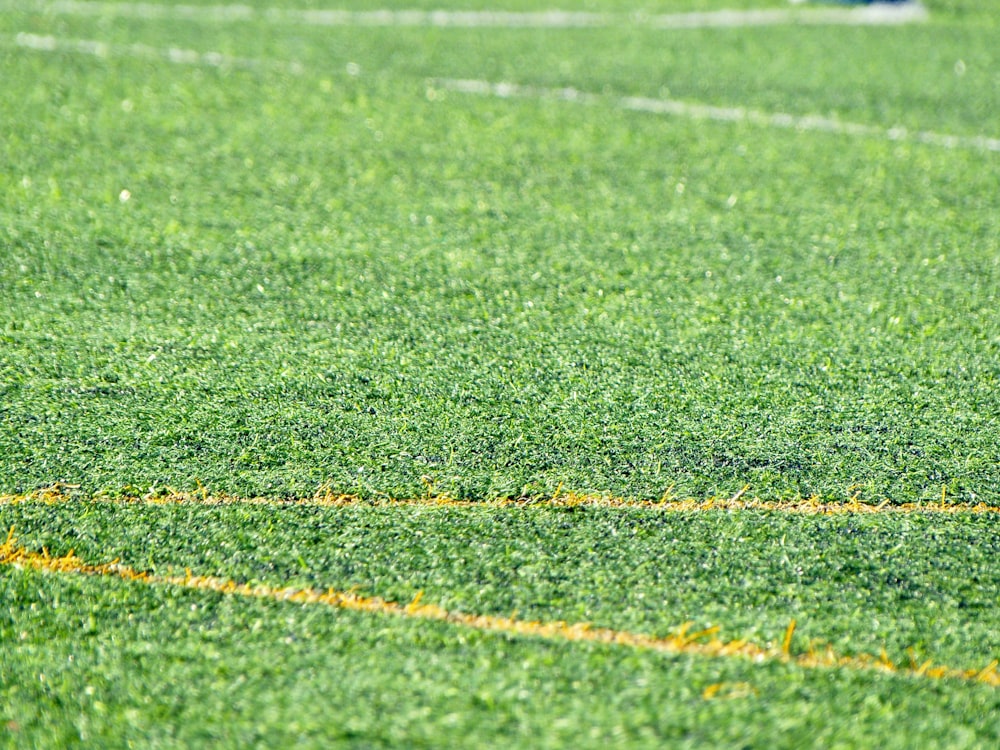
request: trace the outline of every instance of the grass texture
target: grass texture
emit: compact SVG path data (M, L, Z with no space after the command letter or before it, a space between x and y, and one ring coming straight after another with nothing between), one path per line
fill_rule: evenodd
M655 509L317 506L153 504L78 500L55 504L28 502L0 507L2 522L16 526L16 546L49 554L46 574L25 563L0 567L6 600L14 604L1 623L7 703L4 716L12 740L35 742L154 740L166 746L189 743L307 743L544 746L619 744L650 747L667 742L793 747L807 743L863 745L876 739L894 747L940 745L986 747L996 742L999 693L995 684L997 644L995 523L986 516L915 514L788 516L780 513L664 512ZM412 605L387 612L385 606L327 608L320 597L330 589ZM562 621L616 630L615 644L570 638ZM668 639L690 634L691 647L662 652L629 634ZM117 564L103 576L72 574L76 560ZM482 624L484 617L543 624L535 628ZM316 590L311 604L278 590ZM961 565L941 564L962 548ZM131 569L156 578L134 581ZM249 585L243 594L226 580ZM455 614L439 618L434 605Z
M1 483L3 491L27 491L59 480L113 493L159 485L257 495L305 495L325 483L347 492L415 496L429 476L440 490L468 498L550 494L557 486L636 497L730 495L748 483L762 497L812 496L908 501L948 496L998 502L997 356L1000 345L995 154L880 139L691 120L543 100L501 100L434 90L426 76L454 76L658 96L966 135L989 135L997 63L994 36L942 12L943 23L895 28L776 27L669 32L637 29L339 29L11 13L1 22L13 31L108 42L109 56L4 48L3 215L0 262ZM303 71L169 63L112 51L140 42L153 49L198 49L249 59L298 61Z
M998 26L987 0L927 0L928 22L894 27L777 25L659 30L633 14L790 7L776 0L563 3L563 9L616 14L602 26L567 28L335 27L266 18L266 7L328 7L318 3L249 2L265 12L249 20L219 20L187 3L186 16L158 17L127 3L98 5L0 1L0 530L12 530L0 563L0 742L0 746L276 746L995 747L1000 740L997 512L1000 502L1000 275ZM383 7L538 11L535 1L385 3ZM628 96L670 103L674 115L628 109ZM607 641L567 639L565 633L607 632ZM335 602L385 602L366 612Z

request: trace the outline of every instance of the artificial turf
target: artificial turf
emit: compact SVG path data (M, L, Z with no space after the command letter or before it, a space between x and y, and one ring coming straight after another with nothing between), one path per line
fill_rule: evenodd
M4 618L2 671L6 687L3 714L6 746L225 746L482 747L600 747L609 743L637 747L733 745L788 748L806 745L989 747L997 742L997 690L993 687L916 680L870 672L803 670L782 665L640 653L611 647L516 639L403 620L374 621L364 615L264 601L233 601L223 596L5 569L0 575L3 597L22 605ZM722 684L718 698L703 698L706 689Z
M5 565L0 578L9 608L0 621L7 738L13 746L84 743L223 744L481 745L592 746L611 741L631 746L739 744L756 747L793 747L809 744L987 747L998 739L996 686L847 667L803 669L799 664L734 656L719 658L483 632L456 625L180 588L173 585L33 571ZM161 576L189 572L274 587L346 588L406 602L417 592L455 612L516 614L521 620L570 620L663 636L690 618L694 630L716 626L722 639L779 642L790 617L798 620L792 655L829 646L845 657L874 652L895 663L979 670L997 653L995 527L985 516L790 517L779 514L672 513L650 510L259 506L141 505L80 501L54 505L28 503L0 508L2 523L15 525L19 545L96 562L112 561ZM961 564L946 564L961 548Z
M427 93L429 73L577 85L584 90L618 85L609 71L573 73L591 62L578 48L608 46L631 94L695 75L676 95L808 113L842 112L861 122L895 124L886 108L903 107L926 128L968 134L987 129L980 78L996 63L987 32L961 26L930 46L927 29L750 29L654 34L601 29L549 32L542 52L572 61L565 74L532 59L539 32L435 30L352 30L263 28L250 41L244 25L139 22L58 16L62 36L235 51L237 43L306 60L305 72L178 65L131 56L6 49L4 212L0 273L3 316L3 429L0 435L2 489L19 492L61 480L112 492L161 484L251 494L308 494L324 482L346 491L413 496L429 475L442 490L469 497L548 493L557 486L635 496L727 494L748 483L760 495L846 497L860 488L868 499L901 501L940 496L997 502L997 275L996 155L972 149L659 117L598 106ZM905 79L934 93L923 99L902 86L908 60L929 66L927 51L970 57L965 78L947 66ZM772 69L767 86L746 79L744 57L777 42L783 73ZM853 64L856 35L871 37L863 63ZM686 56L717 67L713 76L690 72ZM38 30L54 20L33 14L20 25ZM360 76L346 73L344 46L360 68ZM734 53L731 35L757 47ZM489 55L484 35L510 56ZM798 75L809 57L815 81Z
M0 505L0 520L26 547L162 573L178 570L272 584L348 588L406 603L418 592L449 610L572 621L659 635L687 622L774 644L796 619L796 649L827 642L840 653L937 660L957 669L981 669L1000 656L995 514L808 516L750 511L673 514L652 509L150 504L116 502L173 488L279 499L312 496L320 487L358 497L549 498L560 489L637 498L734 496L871 502L1000 502L1000 305L1000 215L996 210L1000 45L988 1L929 1L927 23L893 27L807 26L658 30L629 15L636 4L596 0L563 7L624 14L607 26L571 29L330 27L290 22L144 18L82 4L2 3L0 40L0 495L62 483L77 487L67 503ZM0 740L12 746L161 744L543 745L992 746L998 742L997 688L955 680L533 640L434 623L2 566ZM629 95L866 125L834 132L628 111L620 104ZM645 2L647 13L788 6L783 2ZM458 92L449 79L518 83L518 97ZM486 2L386 3L385 7L497 8Z
M596 626L663 636L687 621L697 630L718 626L727 637L777 643L793 618L801 644L829 644L845 655L886 653L894 663L930 658L957 668L984 668L1000 651L997 593L1000 589L995 516L920 514L834 517L723 511L676 513L637 509L372 507L143 505L79 502L56 506L33 504L2 507L3 527L14 527L19 545L60 556L72 551L90 563L112 561L161 576L191 571L243 582L355 591L407 603L417 594L449 610L492 615L518 614L528 620L587 622Z

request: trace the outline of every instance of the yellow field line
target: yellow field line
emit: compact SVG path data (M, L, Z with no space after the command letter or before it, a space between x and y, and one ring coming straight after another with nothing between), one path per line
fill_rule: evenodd
M671 635L661 637L561 621L531 621L508 617L451 612L435 604L422 603L420 593L407 605L375 597L364 597L352 592L246 584L223 578L195 575L188 571L182 576L163 576L135 570L115 562L94 565L86 563L71 552L61 557L50 556L46 550L34 552L17 545L12 528L5 543L0 546L0 564L54 572L116 577L128 581L212 591L228 595L310 604L320 604L342 609L449 623L479 630L556 640L601 643L676 654L689 654L708 657L744 657L756 663L777 661L806 668L837 668L881 672L921 678L968 680L1000 688L996 660L981 670L960 670L926 661L920 664L913 660L910 666L893 664L884 653L878 657L870 655L845 656L836 654L830 647L801 654L790 653L796 621L790 623L780 647L759 645L746 640L722 641L718 636L719 627L689 633L691 622L680 625Z
M944 514L1000 514L1000 507L981 503L952 503L947 501L943 491L941 501L922 503L891 503L887 501L877 504L860 501L856 494L842 502L825 501L816 497L781 501L772 501L745 497L748 487L742 489L733 496L696 499L635 500L605 495L563 492L561 486L551 497L533 498L496 498L479 501L461 500L432 491L421 497L403 499L385 498L368 498L322 490L310 497L291 499L260 497L243 497L210 492L204 489L193 492L171 490L161 493L115 498L100 496L88 498L74 492L74 486L58 484L28 493L12 495L0 495L0 504L45 503L54 504L85 500L91 501L152 504L251 505L304 505L334 507L365 506L377 507L400 506L480 508L568 507L631 508L684 513L711 511L762 511L811 515L875 514L880 513L900 514L911 513Z

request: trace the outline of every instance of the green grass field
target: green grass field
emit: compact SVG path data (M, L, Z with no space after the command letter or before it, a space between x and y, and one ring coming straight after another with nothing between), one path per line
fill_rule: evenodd
M227 10L208 0L167 5L0 0L0 528L0 591L0 744L12 747L342 746L681 747L993 747L1000 743L1000 396L1000 21L990 0L925 0L926 18L889 26L861 24L858 8L767 0L584 0L542 6L535 0L385 0L377 9L477 11L477 16L372 14L372 3L255 0ZM556 8L583 16L521 15ZM759 26L750 11L777 11Z

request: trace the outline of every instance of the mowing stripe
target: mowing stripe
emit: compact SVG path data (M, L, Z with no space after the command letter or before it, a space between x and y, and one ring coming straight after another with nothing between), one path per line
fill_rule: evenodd
M138 18L144 20L180 20L210 23L246 22L251 21L333 27L354 26L387 27L492 28L566 29L628 26L661 30L678 30L708 28L739 28L784 25L807 25L890 26L923 22L929 17L927 11L919 3L879 4L848 8L781 8L757 10L725 10L666 14L581 12L552 10L530 12L438 10L398 10L382 9L359 11L328 9L255 8L240 4L204 6L145 3L113 3L82 0L57 0L37 3L9 2L3 4L6 8L61 15Z
M926 131L910 131L902 127L885 128L877 126L849 122L817 115L803 116L780 112L772 113L740 107L722 107L678 100L641 97L627 97L611 98L570 88L549 88L473 79L456 79L440 78L430 80L431 86L458 93L492 96L500 98L521 98L560 101L590 105L610 102L619 109L698 120L751 124L756 126L829 133L853 136L882 138L892 141L912 141L952 149L969 149L1000 152L1000 139L983 136L959 136Z
M845 121L818 115L797 115L779 112L768 112L740 107L723 107L679 100L642 97L612 97L579 91L574 88L549 88L474 79L433 78L428 80L428 97L433 100L442 98L434 94L435 88L456 93L491 96L505 99L516 98L562 101L583 104L610 104L618 109L698 120L751 124L755 126L885 139L897 142L908 141L951 149L966 149L1000 153L1000 138L944 134L931 131L911 131L903 127L889 128ZM104 58L115 56L138 57L176 64L199 65L219 68L270 69L300 75L307 71L300 63L230 56L215 52L203 52L179 48L155 48L144 44L116 45L93 40L65 39L20 31L12 39L16 46L36 51L78 53Z
M1000 687L997 660L980 670L953 668L928 661L896 666L884 653L878 657L866 654L851 656L838 655L829 647L817 650L811 644L807 653L791 654L795 620L789 624L781 646L762 646L746 640L723 641L718 638L718 627L690 633L690 622L677 627L671 635L662 637L560 621L531 621L508 617L452 612L434 604L422 603L420 593L408 604L404 605L377 597L364 597L351 592L248 584L218 577L194 575L189 570L184 576L163 576L140 571L114 562L94 565L86 563L71 552L62 557L52 557L44 549L40 554L18 546L11 528L6 541L0 548L0 564L53 572L105 576L152 585L164 585L211 591L227 595L311 604L321 604L336 608L431 621L439 621L482 631L566 641L600 643L675 654L688 654L706 657L742 657L756 663L777 661L805 668L835 668L865 671L876 671L916 678L959 679Z
M979 503L949 503L943 488L940 502L893 504L887 501L877 504L861 502L856 495L842 502L831 502L813 498L782 501L772 501L744 497L749 487L745 487L733 496L702 499L682 499L640 500L603 495L563 492L561 485L552 496L469 500L456 499L447 494L430 492L423 497L398 499L388 497L364 498L322 489L310 497L290 499L261 497L245 497L211 493L205 489L193 492L171 490L146 495L113 497L101 496L87 497L80 494L75 486L59 484L27 493L0 495L0 505L35 504L61 504L73 502L102 502L128 504L257 505L283 506L300 505L331 507L367 506L372 507L411 506L449 508L541 508L580 507L634 509L679 513L759 511L807 515L931 514L993 514L1000 515L1000 507Z

